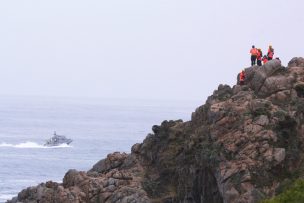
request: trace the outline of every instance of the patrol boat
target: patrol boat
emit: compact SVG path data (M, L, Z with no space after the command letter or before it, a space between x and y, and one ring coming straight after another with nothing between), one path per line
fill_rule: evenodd
M47 142L43 145L46 146L57 146L62 144L66 144L68 145L74 140L66 138L64 135L57 135L56 132L54 132L53 137L52 137L46 141Z

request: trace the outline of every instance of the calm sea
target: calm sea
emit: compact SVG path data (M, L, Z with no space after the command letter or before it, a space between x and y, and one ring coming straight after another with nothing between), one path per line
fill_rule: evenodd
M193 112L200 102L168 101L125 100L113 99L47 98L43 97L0 97L0 202L2 203L16 195L21 190L29 186L33 186L45 181L50 180L61 182L65 172L69 169L88 170L98 161L103 158L109 153L116 151L129 152L132 145L142 141L151 130L152 125L159 124L164 120L174 120L178 119L189 120ZM44 141L51 137L54 131L67 137L73 139L71 146L63 145L56 147L43 147Z

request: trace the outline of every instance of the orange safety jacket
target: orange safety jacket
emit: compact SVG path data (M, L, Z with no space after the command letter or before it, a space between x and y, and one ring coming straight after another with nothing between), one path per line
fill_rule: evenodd
M257 53L257 60L261 60L262 58L262 54L259 50Z
M256 56L257 56L258 52L259 51L255 48L253 48L250 50L250 54Z
M263 58L263 64L267 63L268 61L268 59L267 58Z
M267 56L271 58L273 58L274 53L273 49L268 49L268 53Z
M240 74L240 81L244 81L245 79L245 72L242 71Z

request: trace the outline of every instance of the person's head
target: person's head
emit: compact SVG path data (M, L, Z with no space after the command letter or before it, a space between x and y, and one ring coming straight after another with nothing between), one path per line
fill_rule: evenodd
M272 48L272 45L269 45L269 48Z
M252 44L252 48L255 48L254 44L253 46Z

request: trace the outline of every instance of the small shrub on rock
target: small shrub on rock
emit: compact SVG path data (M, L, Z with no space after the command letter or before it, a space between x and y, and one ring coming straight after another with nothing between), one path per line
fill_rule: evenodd
M300 179L296 181L292 187L279 195L271 199L262 201L261 203L299 203L304 202L304 180L302 179Z

